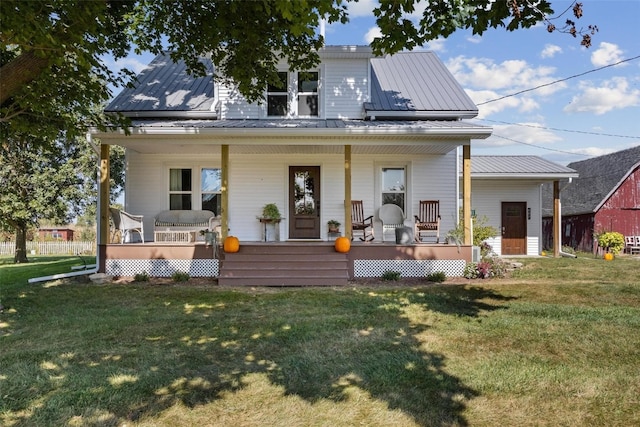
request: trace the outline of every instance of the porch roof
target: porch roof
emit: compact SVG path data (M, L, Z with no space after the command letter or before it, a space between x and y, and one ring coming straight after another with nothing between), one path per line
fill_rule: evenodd
M204 146L228 144L233 147L252 146L274 147L287 146L286 151L290 153L293 146L312 148L319 152L341 152L343 145L353 145L357 154L359 147L369 147L367 152L396 152L400 150L404 153L446 153L460 145L469 144L471 139L484 139L491 135L492 128L463 121L432 120L422 121L309 120L298 119L264 120L180 120L133 120L127 136L123 130L112 132L93 132L94 136L109 144L121 145L142 152L196 152Z
M547 160L538 156L531 156L525 155L517 156L482 155L478 156L472 156L471 169L471 177L475 179L538 179L551 180L573 178L577 178L579 174L575 170Z

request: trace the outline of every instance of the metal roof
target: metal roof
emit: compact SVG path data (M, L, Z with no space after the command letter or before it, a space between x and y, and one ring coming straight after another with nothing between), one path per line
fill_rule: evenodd
M503 178L507 177L524 178L539 178L550 179L575 178L579 174L573 169L558 164L537 156L521 155L490 156L486 155L474 156L472 154L471 169L472 178Z
M371 59L371 102L365 102L365 109L369 117L381 120L410 120L439 119L446 120L475 117L478 113L477 107L434 52L409 52ZM201 58L207 69L207 75L203 77L190 76L183 61L173 62L168 54L160 54L138 75L134 87L124 89L106 108L106 112L119 112L131 117L216 118L214 88L214 66L209 59ZM323 57L365 57L370 54L370 49L341 46L331 46L321 51Z
M182 61L173 62L168 55L162 54L155 57L151 63L139 74L133 88L125 88L108 106L104 111L111 112L119 112L129 116L135 117L139 115L147 117L154 115L163 116L180 115L181 117L200 116L212 117L216 115L212 110L214 99L213 64L209 59L201 58L200 61L206 66L206 75L202 77L194 77L187 72L186 64Z
M477 116L478 110L475 104L434 52L405 52L371 60L372 78L371 86L372 90L371 101L365 104L365 110L371 115L389 117L398 112L411 113L416 116L424 115L428 117L440 116L457 118L461 117L470 118Z

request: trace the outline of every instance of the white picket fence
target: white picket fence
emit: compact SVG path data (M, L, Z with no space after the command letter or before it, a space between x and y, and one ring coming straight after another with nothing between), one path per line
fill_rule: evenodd
M66 254L73 255L79 254L88 255L96 255L96 244L92 241L52 241L42 242L28 241L26 245L27 252L28 254L43 255L62 255ZM6 255L11 256L15 255L15 242L0 242L0 256Z

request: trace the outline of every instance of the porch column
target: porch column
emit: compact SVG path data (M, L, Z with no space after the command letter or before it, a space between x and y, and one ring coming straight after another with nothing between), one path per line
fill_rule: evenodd
M352 239L352 230L351 193L351 145L345 145L344 148L344 196L345 228L345 235L347 238Z
M221 237L222 242L227 237L229 228L228 215L228 208L229 202L228 188L229 166L229 146L225 144L221 146L221 181Z
M463 148L463 213L464 235L464 245L472 245L473 241L471 222L471 172L470 145L464 145Z
M97 252L99 261L99 272L105 272L104 265L106 246L109 242L109 218L110 196L110 165L109 160L110 146L106 144L100 143L99 176L99 185L97 209L98 221Z
M561 245L561 223L560 200L560 184L558 180L553 182L553 196L554 200L553 217L553 252L555 258L560 257Z

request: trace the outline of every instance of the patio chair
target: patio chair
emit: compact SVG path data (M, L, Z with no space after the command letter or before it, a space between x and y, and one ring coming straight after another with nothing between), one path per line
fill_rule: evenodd
M633 251L633 248L635 244L635 236L625 236L625 242L624 253L629 253L630 255Z
M405 217L403 210L398 206L394 204L383 204L379 210L378 215L382 223L382 241L385 242L385 232L388 230L394 230L401 227L404 227L404 223Z
M110 211L113 222L116 229L120 230L121 234L121 245L127 241L127 237L133 232L137 232L140 236L141 241L144 245L143 215L133 215L116 208L110 208Z
M364 217L363 204L362 200L351 200L352 210L352 241L356 231L362 233L362 237L360 237L360 240L365 241L370 241L374 240L373 220L373 216Z
M420 200L418 215L414 215L415 221L415 237L416 241L421 242L423 237L432 236L436 237L436 243L439 243L439 233L441 217L439 211L439 200Z

